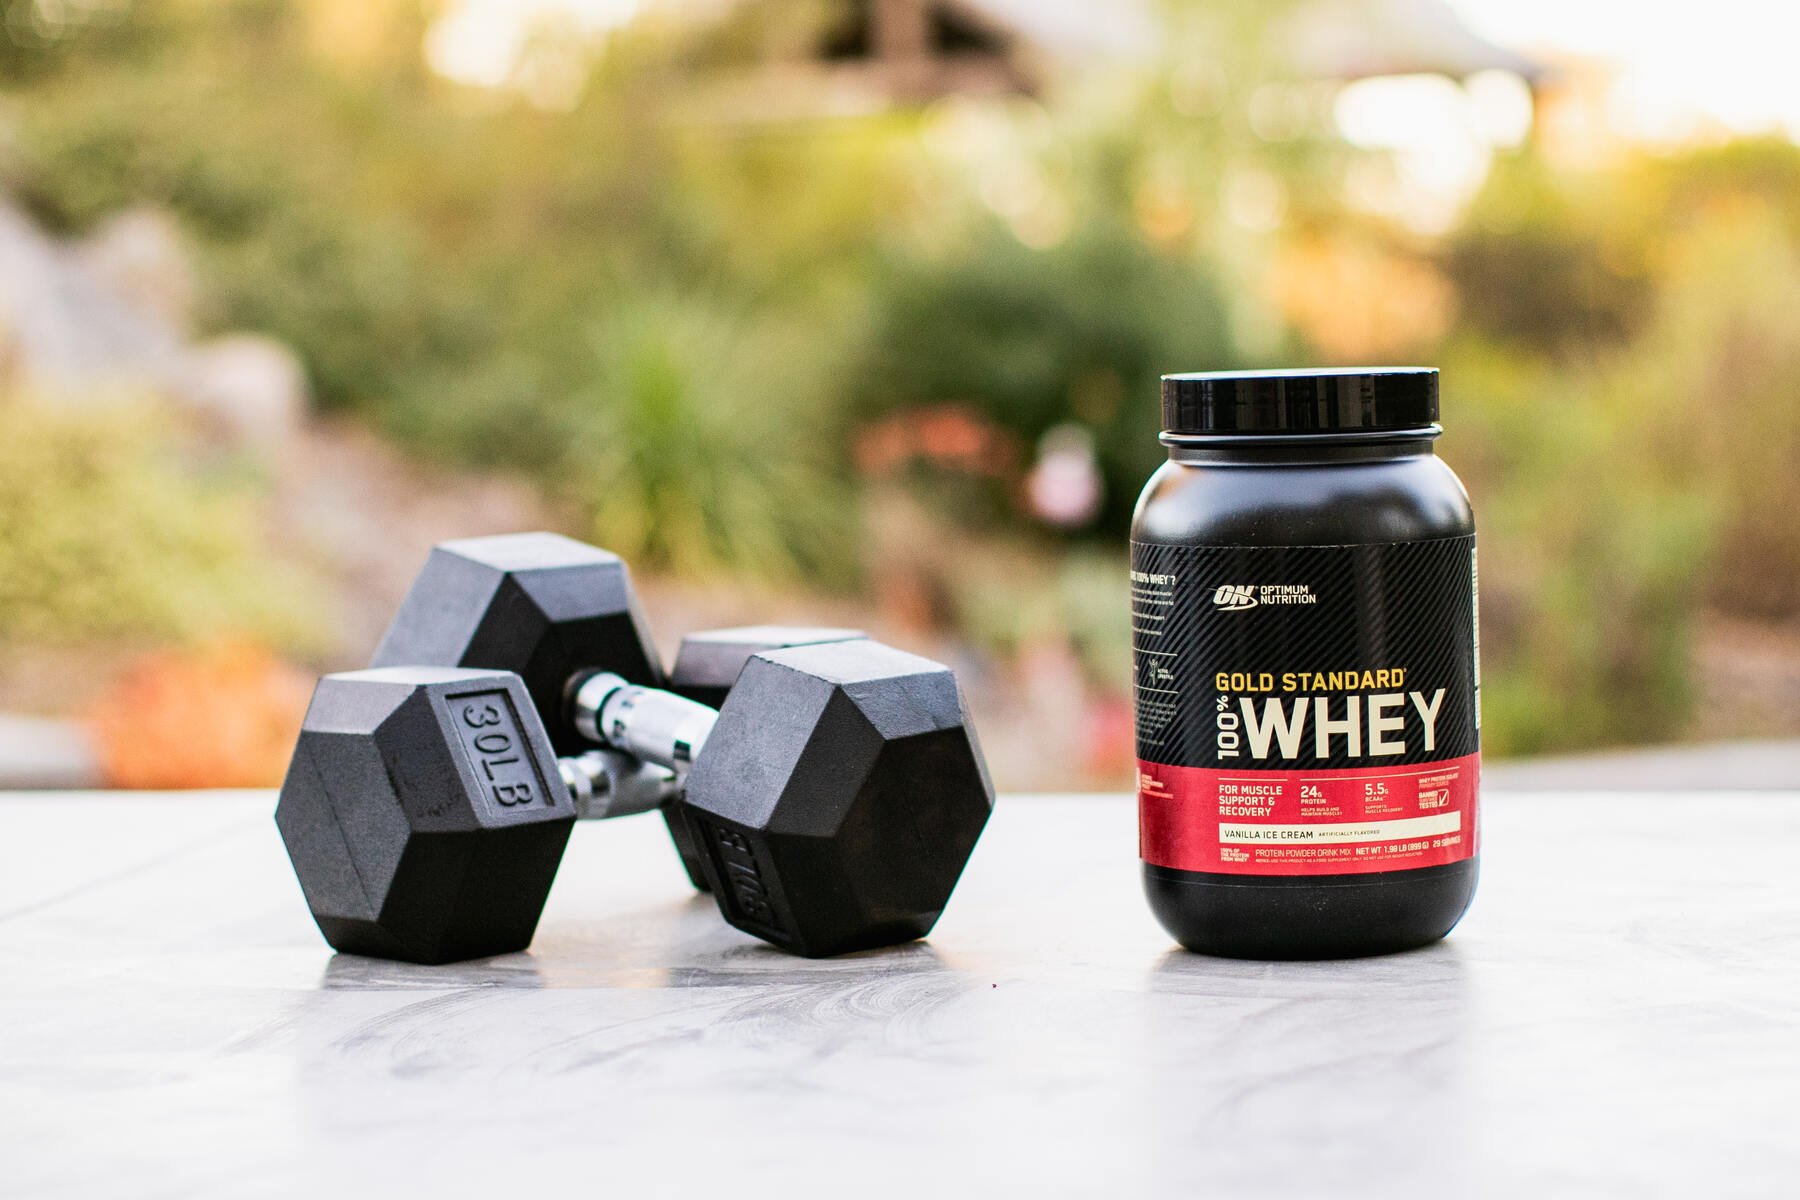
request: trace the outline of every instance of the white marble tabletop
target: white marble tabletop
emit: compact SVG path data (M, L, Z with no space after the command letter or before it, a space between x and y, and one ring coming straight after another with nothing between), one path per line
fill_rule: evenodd
M785 957L730 929L686 885L654 817L578 827L532 952L438 969L331 955L312 926L277 839L267 792L180 795L0 794L0 1195L40 1197L549 1197L557 1194L878 1196L1185 1194L1217 1196L1778 1196L1800 1189L1800 794L1501 794L1486 801L1483 881L1472 913L1446 943L1402 956L1326 964L1259 964L1202 958L1171 948L1138 894L1133 808L1123 797L1005 797L950 908L929 943L817 963Z

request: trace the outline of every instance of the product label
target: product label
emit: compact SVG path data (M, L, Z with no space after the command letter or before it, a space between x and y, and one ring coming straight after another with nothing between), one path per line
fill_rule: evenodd
M1479 716L1474 537L1406 543L1268 548L1167 546L1133 542L1131 579L1139 772L1140 852L1146 862L1183 870L1238 874L1329 875L1410 869L1467 859L1478 852Z

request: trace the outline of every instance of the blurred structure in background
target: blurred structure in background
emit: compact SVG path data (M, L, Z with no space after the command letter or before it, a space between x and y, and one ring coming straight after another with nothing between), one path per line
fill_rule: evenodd
M1131 743L1123 535L1138 488L1158 462L1156 376L1169 370L1409 359L1443 367L1449 457L1483 513L1484 736L1495 757L1669 741L1800 736L1800 123L1800 112L1729 64L1769 52L1582 0L1352 0L1083 3L1002 0L0 0L0 713L0 783L109 779L145 787L273 781L310 671L361 665L432 540L552 527L626 554L642 577L657 635L772 618L856 626L958 667L1002 787L1045 790L1126 784ZM1670 45L1692 66L1664 95L1642 82L1667 68Z

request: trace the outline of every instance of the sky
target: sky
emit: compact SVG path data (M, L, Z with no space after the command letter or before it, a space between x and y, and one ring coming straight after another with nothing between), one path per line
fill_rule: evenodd
M1790 0L1711 0L1674 3L1667 0L1448 0L1470 29L1495 42L1526 53L1544 51L1613 61L1621 72L1610 107L1611 122L1621 134L1649 141L1676 141L1704 132L1710 123L1743 134L1784 131L1791 137L1800 136L1800 85L1793 66L1794 46L1800 42L1800 5Z
M641 7L641 0L451 0L427 37L427 54L434 68L441 74L468 84L494 87L507 81L514 61L531 27L545 20L566 20L582 30L601 31L626 21Z

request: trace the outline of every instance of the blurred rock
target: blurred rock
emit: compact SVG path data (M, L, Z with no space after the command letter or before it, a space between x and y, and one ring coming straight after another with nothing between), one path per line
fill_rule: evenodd
M578 514L557 505L527 480L493 473L451 470L414 461L369 430L348 422L315 421L286 447L273 472L268 539L317 575L340 599L329 637L342 651L330 660L335 670L364 665L433 543L446 539L536 529L580 533Z
M1708 745L1643 748L1557 757L1509 760L1483 765L1481 784L1493 792L1530 791L1659 791L1710 792L1734 790L1792 791L1800 777L1800 741L1727 741Z
M74 721L0 714L0 790L53 789L86 789L100 786L103 778L97 749L86 727Z
M303 425L308 399L303 367L291 350L267 337L239 333L191 346L185 338L193 301L193 274L176 225L167 215L141 208L114 217L80 245L63 245L43 234L22 211L0 199L0 385L9 385L56 403L77 404L123 390L153 391L190 415L205 434L231 446L264 449L291 439Z
M303 366L292 350L276 339L254 334L233 334L201 343L189 352L183 399L205 421L235 443L269 448L290 441L299 431L305 418L308 397Z
M154 209L136 208L111 216L75 249L76 260L98 283L133 308L174 331L190 330L195 288L192 267L179 230L172 216Z
M165 391L180 377L183 348L176 327L113 290L82 258L81 254L48 238L17 208L0 199L0 381L60 402L78 402L121 386L148 386Z

